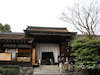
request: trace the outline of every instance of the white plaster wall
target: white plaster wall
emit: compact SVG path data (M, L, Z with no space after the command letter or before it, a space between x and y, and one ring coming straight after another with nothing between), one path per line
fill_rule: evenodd
M38 61L40 59L42 59L42 52L53 52L54 60L56 63L58 61L58 57L60 53L59 46L59 44L53 44L41 43L37 43L36 46L36 53Z
M8 53L12 53L12 60L15 60L16 54L16 49L8 49Z

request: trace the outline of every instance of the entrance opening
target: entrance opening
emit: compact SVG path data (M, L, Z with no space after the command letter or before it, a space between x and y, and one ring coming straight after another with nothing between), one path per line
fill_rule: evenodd
M49 65L54 61L53 52L42 52L42 65Z

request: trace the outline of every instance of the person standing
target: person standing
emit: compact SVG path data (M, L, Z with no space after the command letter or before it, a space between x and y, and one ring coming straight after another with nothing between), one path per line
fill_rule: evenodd
M58 56L58 68L59 66L59 65L61 61L61 56Z

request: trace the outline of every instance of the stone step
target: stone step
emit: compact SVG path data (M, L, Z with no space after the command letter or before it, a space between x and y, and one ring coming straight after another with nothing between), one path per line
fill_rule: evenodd
M33 74L36 75L70 75L68 74Z
M41 65L40 67L34 68L33 75L39 75L37 74L42 75L40 74L44 75L49 74L55 75L56 73L58 75L60 73L60 69L59 69L58 65Z
M40 71L59 71L59 67L56 65L41 65L40 67L34 68L34 72L38 72L37 71L39 72Z
M61 72L55 71L42 71L38 72L32 72L35 74L59 74Z
M58 74L54 73L56 74L32 74L35 75L81 75L80 73L76 73L78 74L74 73L61 73L63 74L57 73Z
M56 65L41 65L40 67L34 68L33 75L81 75L81 74L76 72L75 74L75 72L71 73L73 72L68 73L64 73L62 69L61 69Z

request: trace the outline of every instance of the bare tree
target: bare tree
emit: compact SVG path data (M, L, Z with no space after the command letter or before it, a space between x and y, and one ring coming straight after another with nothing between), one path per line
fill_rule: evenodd
M61 19L65 21L74 25L76 29L82 33L83 34L89 37L90 39L92 35L94 38L96 34L95 33L96 30L98 25L100 24L100 6L99 8L98 3L97 5L95 1L93 1L89 4L87 5L83 4L82 6L82 3L78 2L80 3L74 3L74 5L70 8L66 8L69 10L67 12L63 12L62 15Z

